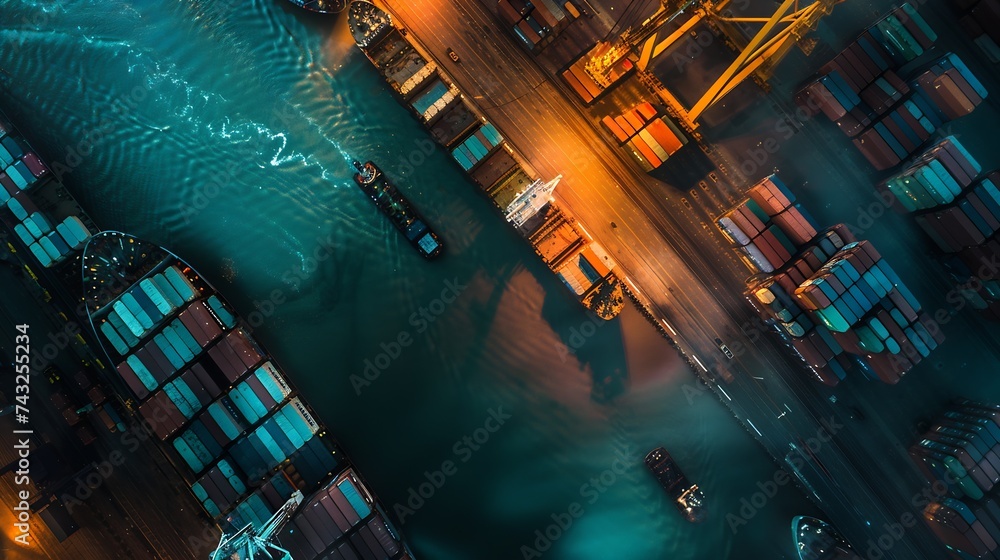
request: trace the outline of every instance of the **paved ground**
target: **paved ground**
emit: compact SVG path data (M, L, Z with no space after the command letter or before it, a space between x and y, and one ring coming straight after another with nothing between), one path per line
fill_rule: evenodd
M677 331L680 346L710 367L722 358L713 341L716 336L743 349L730 367L738 377L721 398L779 462L795 442L816 435L823 419L845 417L844 410L826 400L830 392L809 380L788 361L772 336L755 331L752 314L740 293L748 271L730 251L712 223L719 210L732 204L745 184L740 174L721 175L703 185L663 183L638 172L621 150L612 147L591 112L581 107L541 65L514 40L492 11L493 3L474 0L424 2L418 10L407 2L391 0L384 3L479 106L544 178L562 174L565 180L555 194L620 263L622 274L654 311ZM914 508L909 502L921 482L899 441L875 421L861 434L859 430L844 430L818 452L809 480L826 512L858 543L880 536L885 526ZM941 550L922 527L908 532L894 550L901 557L921 558L921 551ZM716 147L712 157L730 170L742 162L738 155L749 136ZM445 60L444 51L450 47L462 54L460 65ZM609 100L601 105L628 104L628 99ZM753 171L762 176L767 170L760 165ZM853 402L852 391L840 395ZM835 484L824 474L833 473Z

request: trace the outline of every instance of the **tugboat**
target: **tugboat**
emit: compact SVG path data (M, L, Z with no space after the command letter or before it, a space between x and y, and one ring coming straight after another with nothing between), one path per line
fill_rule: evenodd
M674 500L676 506L689 522L700 522L705 518L706 510L703 504L705 496L696 484L691 484L664 447L658 447L648 453L644 460L645 464L656 478L660 485Z
M383 214L387 216L393 224L404 236L413 247L426 259L432 259L440 255L443 250L443 245L438 237L418 214L409 201L385 177L382 171L371 160L363 164L354 160L353 165L357 172L354 176L355 182L372 200Z
M812 517L798 516L792 520L792 534L799 560L861 560L860 556L839 532L826 522Z

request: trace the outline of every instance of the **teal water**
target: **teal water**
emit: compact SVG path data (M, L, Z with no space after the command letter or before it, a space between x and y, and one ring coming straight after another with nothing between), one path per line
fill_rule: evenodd
M817 511L796 488L785 486L734 534L726 519L776 471L773 463L712 395L698 393L693 378L634 315L592 329L584 311L413 118L396 101L375 71L349 40L343 20L306 14L278 0L182 2L5 2L0 32L0 103L53 165L98 223L163 244L192 262L236 303L346 448L384 502L404 517L402 527L418 557L426 559L726 559L791 558L790 517ZM436 263L424 263L351 183L349 163L352 158L374 158L394 178L447 242L446 256ZM643 453L663 443L710 496L711 517L700 526L686 524L640 465ZM630 391L610 405L591 399L592 379L617 373L631 375ZM546 529L555 541L538 556L524 553ZM413 502L410 489L431 497Z

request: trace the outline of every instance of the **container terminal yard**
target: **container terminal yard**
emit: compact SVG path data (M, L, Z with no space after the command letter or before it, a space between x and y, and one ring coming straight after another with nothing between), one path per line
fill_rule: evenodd
M636 310L688 367L691 384L715 397L793 485L823 516L804 511L776 526L748 528L782 544L776 558L1000 558L1000 390L994 377L998 361L1000 192L996 92L1000 86L1000 1L910 2L784 2L475 0L274 2L273 10L300 10L312 25L344 29L364 58L357 72L376 72L394 98L489 204L495 216L477 227L508 228L527 243L564 292L600 324L613 324ZM1 303L7 330L26 337L31 324L65 325L50 355L20 349L16 334L0 344L14 381L0 389L2 495L8 507L0 550L9 558L255 558L436 558L443 544L408 540L401 528L411 510L381 499L330 434L353 430L350 424L328 430L293 368L286 372L254 336L254 325L188 262L155 243L99 226L73 194L73 176L31 146L38 131L13 125L0 121L0 218L5 247L1 272L12 287ZM739 501L699 484L697 521L737 535L765 504L745 514ZM436 230L449 248L433 263L400 262L393 271L411 278L455 258L448 226ZM480 551L481 558L542 557L548 547L529 548ZM591 393L602 407L639 389L607 379L615 388ZM34 375L29 439L20 440L27 406L25 363ZM384 456L402 479L422 469L391 453ZM30 483L24 462L17 446L32 450ZM18 81L7 79L2 92L19 98ZM36 519L31 546L26 542L28 516ZM749 479L745 496L765 486ZM731 549L728 558L761 557ZM669 458L682 450L656 447Z

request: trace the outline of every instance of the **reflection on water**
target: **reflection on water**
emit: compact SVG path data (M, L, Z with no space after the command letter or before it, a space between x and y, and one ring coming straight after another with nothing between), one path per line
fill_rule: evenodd
M596 328L582 342L573 335L590 322L583 310L441 150L425 150L429 137L393 98L366 60L354 49L342 21L305 13L279 1L108 2L12 2L0 31L7 47L0 52L2 103L50 161L66 163L65 180L99 223L165 244L203 269L247 313L258 309L264 322L258 331L340 438L384 501L406 515L403 528L421 559L502 560L527 557L530 548L551 559L790 558L787 524L793 514L815 510L789 487L734 535L724 516L774 474L774 466L709 393L692 390L693 378L635 312ZM444 237L450 253L434 264L424 262L350 181L353 158L376 160ZM707 493L713 516L698 526L686 524L640 463L646 450L663 443ZM593 380L620 380L626 394L605 405L592 399ZM510 417L482 442L486 418L500 409ZM464 288L443 304L442 291L456 283Z

